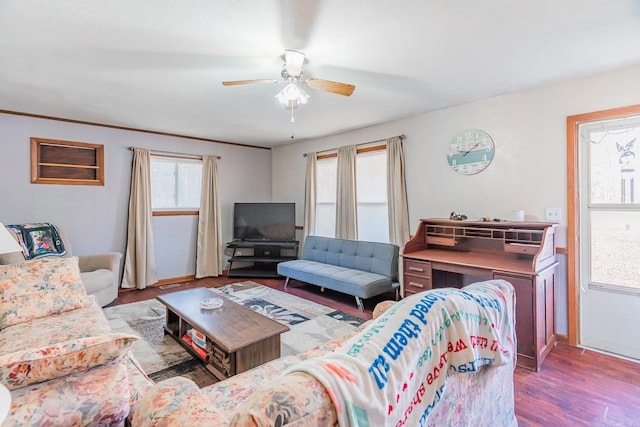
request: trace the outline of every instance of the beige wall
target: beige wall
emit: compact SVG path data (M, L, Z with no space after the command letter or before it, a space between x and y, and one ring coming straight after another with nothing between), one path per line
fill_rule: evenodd
M491 217L508 219L511 209L524 209L526 220L544 221L545 207L561 207L563 219L559 228L559 246L566 246L566 116L640 103L640 66L636 66L519 91L485 100L453 107L325 138L293 143L273 150L273 198L279 200L293 200L303 207L305 159L301 155L306 152L323 150L350 144L357 144L401 134L406 135L405 145L407 184L411 227L414 231L420 218L435 217L447 217L451 211L465 213L470 218ZM492 164L480 174L469 176L458 175L449 168L446 158L448 142L458 132L467 128L479 128L488 132L495 141L496 153ZM558 333L566 333L566 268L565 257L560 257L562 262L557 289ZM298 210L298 222L302 224L303 212Z
M30 222L51 222L63 226L76 254L88 254L115 251L124 253L132 155L131 146L196 154L220 155L219 166L223 220L222 225L224 242L232 237L232 208L235 201L271 201L271 150L259 149L136 132L4 114L0 114L0 222L6 224ZM105 186L43 185L30 183L30 140L31 136L103 144L105 148ZM195 271L195 246L197 217L193 216L154 217L154 226L158 275L162 279L192 275Z
M486 216L506 218L512 209L524 209L527 220L544 220L545 207L561 207L563 216L560 232L559 246L565 246L566 212L566 169L565 116L640 103L640 65L516 92L490 99L449 108L321 139L297 142L276 148L271 151L11 115L0 114L0 221L6 224L34 221L46 221L62 224L73 243L75 253L84 254L124 250L131 158L130 146L190 153L221 155L220 174L222 183L223 237L225 241L231 238L232 207L234 201L291 201L297 203L297 224L303 224L305 152L329 149L349 144L357 144L401 134L406 135L405 144L410 221L413 230L422 217L447 217L451 211L462 212L473 218ZM46 185L34 185L29 183L29 140L30 136L105 144L106 182L104 187ZM193 274L195 226L193 217L155 219L160 279ZM447 146L450 138L460 130L473 127L487 131L495 140L496 154L490 167L479 175L463 176L452 173L446 161ZM566 267L562 256L562 264L557 288L558 332L566 334Z

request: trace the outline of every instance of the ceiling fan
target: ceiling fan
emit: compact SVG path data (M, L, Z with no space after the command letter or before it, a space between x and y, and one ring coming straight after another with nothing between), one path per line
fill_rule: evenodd
M301 104L305 104L308 100L309 96L300 86L302 83L308 87L313 89L345 96L350 96L355 89L355 85L315 78L309 78L303 81L302 79L305 54L301 52L293 50L285 50L284 59L285 62L281 74L282 80L272 79L261 79L229 81L221 82L225 86L230 86L259 83L278 83L287 82L287 85L275 97L288 109L292 109L297 107Z

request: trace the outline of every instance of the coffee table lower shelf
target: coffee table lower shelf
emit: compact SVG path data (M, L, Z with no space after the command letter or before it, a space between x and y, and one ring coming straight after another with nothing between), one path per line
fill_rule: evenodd
M223 380L238 373L236 369L235 357L235 353L229 353L214 346L208 340L206 349L201 348L191 341L185 341L184 334L181 336L169 327L165 327L165 331L175 339L183 348L195 358L204 363L205 368L215 376L218 380ZM191 329L191 325L186 322L187 330Z
M202 319L198 319L199 312L187 314L195 320L189 321L181 310L180 298L173 301L173 295L169 294L157 298L166 305L166 323L164 327L165 332L170 335L188 352L195 358L203 362L206 368L220 381L280 357L281 351L281 343L280 334L286 332L289 328L254 312L223 297L224 304L215 321L216 326L225 330L236 331L233 336L249 335L247 340L240 345L233 345L222 337L216 335L211 324L206 323L212 320L210 316L204 315ZM238 312L241 318L257 318L253 323L261 324L261 333L257 335L246 328L242 331L242 322L238 322ZM200 332L205 337L205 348L200 347L191 340L188 333L190 329ZM182 298L187 297L191 294L204 296L208 294L197 294L198 289L187 291L181 291ZM230 310L229 315L225 316L225 310ZM192 301L200 301L200 299L188 298ZM174 302L178 302L176 306L172 306Z
M203 362L206 369L212 373L218 380L223 380L280 357L280 350L281 344L280 335L276 335L265 339L257 343L251 344L236 351L228 352L208 339L206 350L198 347L197 345L185 341L181 336L177 334L170 327L165 327L165 331L170 335L188 352L195 358ZM183 320L182 322L185 327L185 331L192 328L187 322Z

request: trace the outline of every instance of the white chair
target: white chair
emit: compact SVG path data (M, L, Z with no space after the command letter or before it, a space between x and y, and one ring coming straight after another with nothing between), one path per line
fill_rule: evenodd
M81 275L81 279L85 286L87 294L95 296L100 306L103 307L112 302L118 295L121 253L113 253L78 256ZM10 264L24 262L25 258L22 252L15 252L2 255L0 253L0 264ZM66 252L65 257L72 257L71 245L62 229L56 226L65 248Z

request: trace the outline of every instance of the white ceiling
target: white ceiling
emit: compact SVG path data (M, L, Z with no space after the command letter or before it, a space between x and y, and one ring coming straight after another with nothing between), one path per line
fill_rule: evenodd
M296 140L318 137L477 100L536 85L640 63L640 1L636 0L151 0L56 0L1 0L0 5L0 109L263 146L274 146L291 143L290 113L278 105L274 95L283 87L282 83L223 87L221 81L280 77L283 49L296 49L306 53L305 76L355 84L356 90L350 98L309 89L310 102L294 111Z

